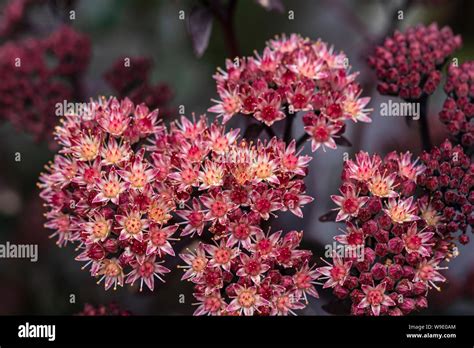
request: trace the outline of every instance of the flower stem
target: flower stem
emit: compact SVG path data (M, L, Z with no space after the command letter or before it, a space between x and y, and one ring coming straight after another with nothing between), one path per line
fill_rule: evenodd
M296 149L298 149L302 146L303 146L305 142L309 139L310 136L306 133L305 133L297 140L296 145Z
M234 19L235 9L236 11L237 0L230 0L226 8L222 7L219 1L214 0L210 0L209 3L209 8L212 12L220 25L223 31L225 38L226 44L228 48L230 55L234 58L240 56L240 52L237 37L235 32Z
M289 143L291 139L292 131L292 126L295 118L295 114L293 113L288 113L286 117L285 129L284 130L283 140L287 143Z
M419 104L420 102L420 124L419 129L421 140L423 150L429 151L432 147L429 129L428 116L428 96L425 96L420 99Z

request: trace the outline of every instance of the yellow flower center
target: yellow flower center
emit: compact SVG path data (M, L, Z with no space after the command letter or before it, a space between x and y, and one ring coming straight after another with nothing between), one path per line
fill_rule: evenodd
M110 164L116 164L120 162L122 158L122 155L118 149L119 148L110 148L105 151L104 156L105 161Z
M369 189L372 194L379 197L385 197L389 196L390 188L386 181L382 178L374 178L369 185Z
M137 234L141 231L142 227L142 223L140 219L135 217L128 217L126 221L125 222L124 226L128 233L133 234L133 235Z
M172 216L166 212L168 211L161 206L157 204L152 204L149 209L148 212L148 218L157 223L162 224L166 223L171 217Z
M257 165L255 169L255 174L259 179L263 180L268 178L273 175L273 173L272 168L268 162L264 162L257 164Z
M196 272L200 272L204 270L207 264L207 259L202 257L196 257L192 262L192 269Z
M222 171L214 169L210 169L205 172L203 179L203 181L206 185L211 186L217 186L221 183L223 175Z
M143 188L145 185L147 181L146 175L145 175L144 171L140 170L135 170L137 171L133 171L129 177L130 184L135 188Z
M103 272L106 276L113 277L117 277L121 275L122 274L122 270L121 266L117 262L110 260L107 262L103 270Z
M108 223L104 220L103 221L99 221L95 222L92 228L92 232L95 237L101 239L103 239L107 237L109 233L110 229L110 227Z
M253 307L256 302L255 293L250 290L243 290L238 296L238 301L241 307L248 308Z
M105 183L102 190L105 197L110 198L114 198L118 196L120 191L120 183L117 181L119 180L112 180Z

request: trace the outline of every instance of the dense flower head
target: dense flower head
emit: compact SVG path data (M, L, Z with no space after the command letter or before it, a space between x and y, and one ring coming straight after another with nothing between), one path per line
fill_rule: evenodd
M474 61L467 61L458 66L450 64L444 89L448 96L443 105L443 109L439 114L441 121L446 124L449 132L452 138L459 143L466 149L471 149L474 145Z
M314 152L321 144L335 149L334 138L342 134L345 120L371 122L368 114L371 110L366 108L371 98L360 96L362 91L360 85L355 81L358 73L351 73L344 53L335 53L333 48L321 40L315 41L293 34L288 37L283 35L268 42L262 54L255 53L255 57L244 57L234 61L226 60L226 70L221 69L214 75L220 100L213 100L217 103L208 110L222 115L224 123L237 114L250 115L269 126L291 114L299 112L307 112L304 118L305 130L313 141L312 148Z
M438 147L434 147L430 152L425 152L419 157L426 168L425 172L417 178L418 185L425 189L425 194L421 199L425 207L424 213L438 232L447 239L454 239L454 235L458 235L458 240L463 244L467 244L469 240L468 231L473 231L474 221L474 165L465 153L460 145L453 146L450 141L446 140Z
M439 271L443 269L442 262L456 256L456 248L450 239L438 233L436 213L422 201L417 200L415 195L419 178L430 169L413 159L410 153L390 153L383 159L377 155L361 152L356 155L356 160L346 160L342 176L341 196L332 196L333 201L339 206L336 221L345 221L346 227L335 239L341 247L340 252L333 255L332 262L316 270L321 274L320 280L325 282L324 287L332 288L334 295L340 299L350 299L352 315L404 315L427 306L427 291L432 288L439 289L439 284L446 280Z
M77 97L79 76L84 72L89 62L90 54L90 43L88 38L67 26L63 26L44 39L26 39L22 41L10 41L0 47L0 74L2 81L0 88L0 115L13 124L17 128L32 134L36 139L41 140L49 136L58 120L55 114L55 105L64 101L74 101Z
M311 251L298 249L302 236L302 232L292 231L283 236L282 231L266 234L259 228L253 228L249 233L246 242L239 247L234 241L227 236L222 237L213 244L199 243L195 250L180 255L186 264L183 268L185 272L182 279L194 283L194 296L197 301L194 315L296 315L295 311L305 308L308 302L308 296L319 297L315 287L318 276L313 267L309 265Z
M133 314L130 311L122 309L117 303L113 302L106 305L101 305L95 306L91 304L87 303L84 306L83 310L76 315L81 316L129 316Z
M184 117L167 127L158 123L158 110L150 111L145 104L135 105L128 99L102 98L96 101L92 100L82 115L68 113L57 128L56 137L61 147L53 162L47 166L47 173L41 175L39 186L48 211L46 227L53 229L59 246L74 242L82 252L76 259L91 266L91 275L105 281L105 289L139 281L141 290L144 284L153 291L155 278L163 281L163 275L170 271L161 264L165 255L175 256L172 244L178 235L199 235L208 230L215 236L228 236L229 243L246 246L260 222L281 211L289 211L302 218L301 207L313 200L305 194L304 178L310 158L296 153L294 140L289 146L276 138L264 143L250 144L245 139L237 142L238 130L226 131L215 123L209 125L205 116L191 120Z
M441 81L441 68L452 53L461 46L461 37L453 35L452 30L448 27L439 28L435 22L428 26L418 25L410 27L404 32L397 31L390 37L386 38L382 45L376 47L375 51L368 61L370 66L375 70L379 82L377 88L381 94L401 97L408 100L418 99L425 95L432 95Z
M144 103L151 109L159 108L161 115L169 116L174 113L168 104L173 97L173 93L170 87L164 83L153 84L150 80L151 70L153 67L153 62L151 58L141 57L122 57L117 59L110 69L104 74L104 78L114 90L114 91L119 98L123 98L127 97L135 103Z

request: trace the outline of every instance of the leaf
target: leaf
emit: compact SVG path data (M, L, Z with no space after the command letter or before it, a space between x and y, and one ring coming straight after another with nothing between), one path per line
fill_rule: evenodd
M352 144L348 139L343 136L339 136L341 137L334 138L336 144L342 146L351 147L352 145Z
M332 210L328 212L319 217L319 221L322 222L336 221L335 220L338 213L337 211Z
M276 11L282 13L285 11L284 5L283 4L281 0L255 0L257 3L268 11Z
M213 17L211 12L208 8L204 7L194 7L188 17L187 24L187 31L191 38L192 43L194 52L197 57L201 57L207 49L212 30Z

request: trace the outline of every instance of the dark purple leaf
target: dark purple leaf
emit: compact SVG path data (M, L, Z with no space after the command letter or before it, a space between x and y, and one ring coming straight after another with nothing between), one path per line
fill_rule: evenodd
M208 8L204 7L194 7L188 17L187 24L187 30L191 38L194 52L197 57L201 57L204 53L208 46L210 37L212 31L212 27L213 17L211 12Z
M339 136L341 137L334 138L336 144L342 146L351 147L352 145L350 141L346 138L343 136Z
M283 4L281 0L255 0L257 3L263 7L268 11L276 11L282 13L283 13L285 9Z
M338 213L337 211L332 210L319 217L319 221L321 222L324 222L335 221L336 217Z

